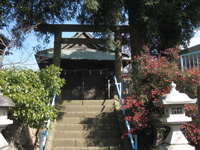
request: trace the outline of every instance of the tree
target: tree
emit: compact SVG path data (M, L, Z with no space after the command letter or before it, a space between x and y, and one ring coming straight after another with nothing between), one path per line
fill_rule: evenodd
M0 16L1 22L0 27L2 27L14 22L14 27L18 27L21 26L22 28L27 27L27 28L38 23L38 22L47 23L54 23L63 22L67 20L69 20L75 17L77 13L76 13L78 8L76 7L77 5L75 4L79 3L79 0L74 1L72 0L67 1L53 0L13 0L5 1L7 0L2 0L0 5L1 7L0 12Z
M19 30L22 26L22 28L26 27L27 29L33 25L40 23L59 23L73 19L77 17L77 21L83 24L104 25L107 27L103 30L107 33L111 33L110 27L113 25L129 25L131 29L129 35L123 37L129 38L131 45L131 49L132 56L140 54L143 45L147 45L152 49L156 49L163 50L181 44L186 46L193 35L195 29L199 28L200 21L199 17L200 13L200 2L197 0L184 0L186 1L178 0L169 0L165 1L161 0L152 1L148 0L86 0L67 0L69 1L51 0L11 0L7 1L3 0L0 5L0 21L1 19L0 27L3 27L14 21L13 30ZM103 34L107 38L111 37L110 34Z
M77 14L77 10L78 8L76 4L78 4L79 0L74 1L72 0L65 1L55 0L2 0L0 4L0 46L2 58L1 61L6 53L10 50L10 47L22 47L22 45L25 39L26 39L26 35L30 33L31 32L33 28L42 23L59 23L73 19ZM38 37L42 37L45 42L49 42L49 35L45 33L37 33L38 39L38 41L42 39ZM11 36L4 34L4 31L9 27L11 35ZM44 37L42 36L40 35L44 35ZM10 43L7 42L10 41Z
M36 146L38 139L38 134L40 129L45 129L47 120L53 121L57 118L58 112L58 107L53 106L51 105L52 101L52 97L56 94L60 94L61 90L60 89L64 83L64 79L59 78L61 69L52 65L47 67L43 69L39 72L34 72L33 70L24 68L18 68L14 67L9 69L0 69L0 92L7 96L11 98L16 105L16 107L9 109L9 118L15 121L15 125L18 124L17 129L14 128L13 130L17 130L17 134L13 138L14 142L18 148L24 146L31 150L31 146ZM35 136L35 142L27 143L28 139L27 141L20 139L20 136L23 135L23 137L27 138L22 131L24 127L27 128L31 127L37 129Z
M177 45L181 44L186 46L193 35L194 34L194 30L200 27L200 21L199 17L200 13L200 0L157 0L153 1L149 0L90 0L84 0L80 15L78 17L78 21L83 24L103 25L107 26L106 27L105 31L108 31L112 25L121 25L125 24L130 26L130 35L131 53L133 57L139 55L141 50L144 45L148 45L152 49L163 50L167 48L171 48Z
M46 122L49 118L52 122L57 116L57 112L58 112L57 108L51 105L52 97L56 94L60 94L61 90L60 89L64 83L64 79L59 79L61 69L52 65L53 66L48 66L39 72L34 72L33 70L24 68L16 68L16 67L9 69L0 69L0 88L1 86L0 92L9 97L16 103L16 107L12 109L13 113L12 112L13 119L25 125L38 129L45 128L46 126Z

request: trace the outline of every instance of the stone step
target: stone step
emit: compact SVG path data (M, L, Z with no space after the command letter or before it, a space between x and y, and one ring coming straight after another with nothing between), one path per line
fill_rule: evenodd
M116 117L116 112L101 112L103 113L97 112L60 112L58 117L60 118L73 117L92 117L90 118L95 117L99 118L106 117Z
M115 101L111 99L107 99L109 100L63 100L62 104L63 106L66 105L74 106L72 105L79 106L86 106L97 105L101 106L99 105L114 105L115 103Z
M83 131L98 130L100 131L101 130L107 131L112 130L112 131L115 130L119 130L119 125L117 124L58 124L55 126L55 130L60 131Z
M116 124L114 123L118 124L118 120L117 117L113 118L92 118L76 117L72 117L68 118L64 118L60 119L58 117L57 122L59 124Z
M59 110L62 112L113 112L115 110L114 107L110 106L59 106Z
M54 138L58 138L56 139L61 138L121 138L121 135L120 130L116 131L101 131L94 129L95 130L85 131L55 131Z
M54 147L53 150L126 150L122 147L114 147L111 146L107 147Z
M85 139L81 138L64 138L62 139L54 139L54 144L53 142L54 147L88 147L95 146L102 147L113 146L117 146L122 147L123 143L122 139L118 138L83 138Z
M59 106L60 112L55 126L54 135L52 143L52 150L124 150L123 143L117 117L117 113L115 111L115 101L113 100L64 100L62 104Z

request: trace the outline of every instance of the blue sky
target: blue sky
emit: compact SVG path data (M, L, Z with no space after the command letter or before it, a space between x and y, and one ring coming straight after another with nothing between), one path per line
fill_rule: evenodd
M13 54L6 56L5 57L3 63L6 66L4 67L17 66L15 65L26 67L31 69L38 70L39 68L36 61L34 54L35 54L35 51L33 51L33 47L37 46L39 43L41 46L42 47L46 47L43 49L53 48L54 44L54 36L51 37L50 40L49 44L45 45L43 45L43 42L38 42L37 38L34 33L34 31L32 31L32 33L28 35L23 44L22 48L18 50L19 49L12 49L12 52ZM76 32L63 32L62 35L62 37L68 38L73 36ZM69 21L68 24L77 24L77 22L73 21ZM10 34L5 31L4 35L8 35Z
M13 50L13 55L6 56L4 60L4 64L7 64L7 66L14 65L19 65L36 70L38 70L39 69L36 61L34 55L33 47L37 45L38 44L42 44L42 42L38 42L34 34L32 34L25 40L23 48L19 50ZM190 45L188 46L191 47L200 44L200 30L198 30L195 35L190 41ZM67 32L62 34L62 37L66 37L65 38L73 36L76 33L74 32ZM50 43L47 45L46 46L45 44L46 48L51 48L53 47L54 37L51 37L50 39Z
M196 32L195 36L189 41L191 42L189 47L190 47L200 44L200 30L196 31Z

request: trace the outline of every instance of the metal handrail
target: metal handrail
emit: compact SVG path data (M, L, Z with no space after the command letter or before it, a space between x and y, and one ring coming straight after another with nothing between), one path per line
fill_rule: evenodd
M125 115L126 117L126 113L124 108L123 107L124 104L122 100L122 95L121 97L122 93L122 90L121 83L118 83L115 75L114 77L115 83L117 90L120 101L120 105L121 105L123 109L122 109L124 117ZM137 135L133 135L135 136L135 145L134 142L133 137L131 133L130 126L127 120L125 120L125 124L127 128L129 134L128 135L129 139L130 138L132 149L137 150Z
M39 150L42 150L42 146L44 148L45 147L48 134L48 130L50 125L50 121L48 118L47 124L47 128L44 133L42 132L39 133ZM51 106L54 106L55 105L55 101L56 95L55 93L52 99ZM42 137L44 134L43 141L42 143Z

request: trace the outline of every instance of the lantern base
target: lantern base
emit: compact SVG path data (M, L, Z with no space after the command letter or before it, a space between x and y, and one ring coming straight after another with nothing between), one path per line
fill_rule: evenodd
M0 134L0 150L3 149L8 146L8 143L7 142L1 133Z
M170 123L169 127L171 128L170 132L164 142L165 143L173 145L188 145L188 141L187 140L180 129L180 127L183 125L171 125Z
M7 142L1 132L5 127L13 123L13 121L8 119L4 120L0 120L0 150L8 150L6 149L10 150L7 148L9 144Z
M170 145L165 143L159 146L159 150L195 150L195 147L194 147L190 145Z

